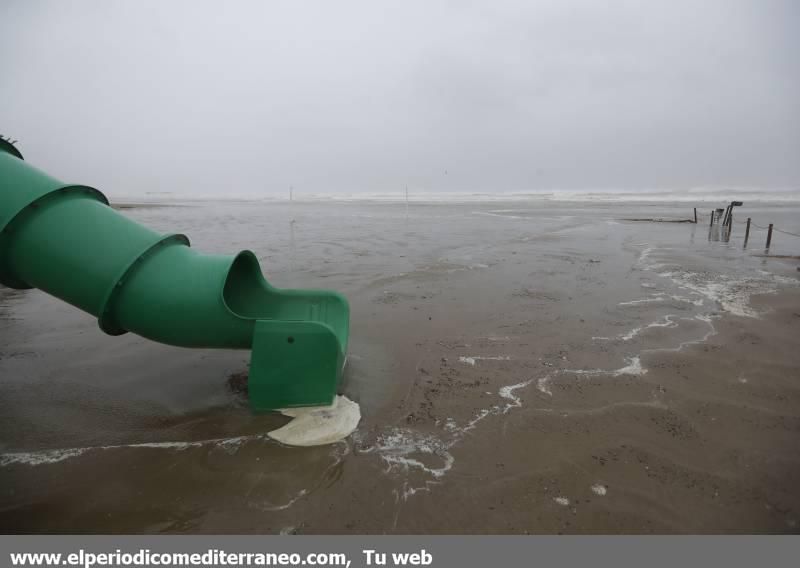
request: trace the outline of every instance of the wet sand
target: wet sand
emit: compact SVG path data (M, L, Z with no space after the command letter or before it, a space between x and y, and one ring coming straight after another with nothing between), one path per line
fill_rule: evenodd
M350 439L324 448L288 448L266 438L266 432L286 422L283 416L249 414L241 385L248 358L247 352L177 349L130 336L104 337L93 319L37 291L0 291L0 525L2 532L419 533L797 533L800 520L800 342L800 290L795 260L753 256L757 235L751 234L751 250L743 250L738 226L730 242L709 241L706 224L626 222L624 218L686 219L686 207L663 204L511 203L213 203L185 208L135 208L125 213L161 230L187 232L198 249L212 251L255 250L270 281L279 286L330 287L347 293L352 307L351 348L342 391L362 406L363 423ZM791 228L796 208L752 208L754 218ZM799 245L786 237L769 253L791 255Z

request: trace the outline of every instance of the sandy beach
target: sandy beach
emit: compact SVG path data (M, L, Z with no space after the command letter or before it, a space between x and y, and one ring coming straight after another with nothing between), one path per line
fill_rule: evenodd
M265 435L288 420L278 414L252 415L241 387L249 352L176 349L133 336L106 337L93 318L40 292L0 289L0 531L7 533L434 533L800 533L800 276L795 259L763 256L764 231L754 230L745 250L741 221L747 216L800 233L797 204L747 204L739 213L730 242L709 239L707 212L718 203L567 201L529 198L504 201L296 201L182 202L180 207L126 207L123 213L162 232L185 232L199 250L214 252L255 251L270 282L281 287L329 288L343 292L351 302L351 341L342 392L362 406L359 430L343 442L317 448L285 448ZM791 256L800 253L800 239L777 234L769 254ZM695 204L701 212L699 224L625 221L634 218L688 219Z

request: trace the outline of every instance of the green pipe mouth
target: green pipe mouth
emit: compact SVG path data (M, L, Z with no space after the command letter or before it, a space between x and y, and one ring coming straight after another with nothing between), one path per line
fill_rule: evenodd
M227 270L221 292L221 299L226 309L236 316L243 319L257 319L265 314L253 313L254 307L258 313L258 299L272 288L263 276L258 259L251 250L242 250L235 256Z
M346 299L338 293L327 290L299 289L282 289L273 287L265 278L256 255L247 249L238 253L228 269L222 292L222 302L229 311L237 317L249 320L306 321L317 322L329 326L345 352L349 331L349 306Z

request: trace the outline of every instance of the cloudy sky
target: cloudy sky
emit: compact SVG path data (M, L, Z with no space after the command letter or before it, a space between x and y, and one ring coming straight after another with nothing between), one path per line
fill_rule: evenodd
M567 1L306 1L156 2L1 0L0 5L0 132L18 139L26 159L66 181L90 184L113 196L168 191L186 195L285 194L289 184L298 192L400 192L404 186L426 191L629 190L728 187L800 188L800 2L763 0Z

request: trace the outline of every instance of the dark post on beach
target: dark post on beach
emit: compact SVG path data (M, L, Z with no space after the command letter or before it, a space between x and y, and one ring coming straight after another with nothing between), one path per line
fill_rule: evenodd
M697 210L695 206L694 211L694 222L696 225L698 221L697 216Z
M742 206L744 202L738 201L732 201L728 208L726 219L726 225L731 226L733 221L732 217L734 208L738 206Z
M746 226L746 230L745 234L743 247L746 247L749 237L751 218L747 218Z
M715 213L713 208L710 215L710 223L709 227L711 228L713 226L714 220L714 215Z
M771 222L768 227L768 231L766 244L766 248L769 249L771 242L773 230L773 225Z

